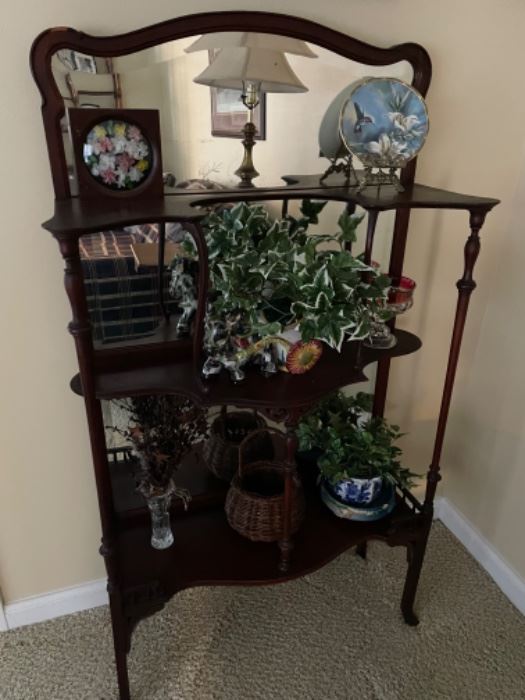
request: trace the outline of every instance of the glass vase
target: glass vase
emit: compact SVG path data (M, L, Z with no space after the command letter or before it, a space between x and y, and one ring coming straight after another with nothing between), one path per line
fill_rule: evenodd
M170 514L169 510L173 493L170 491L160 495L152 496L147 499L147 504L150 512L152 528L151 541L152 547L160 550L168 548L173 544L174 540L170 522Z

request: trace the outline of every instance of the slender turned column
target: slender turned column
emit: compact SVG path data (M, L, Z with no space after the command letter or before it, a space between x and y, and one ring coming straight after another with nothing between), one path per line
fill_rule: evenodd
M209 273L208 254L205 236L201 225L198 221L193 223L193 230L192 235L197 248L198 258L198 286L197 307L194 325L193 356L193 362L196 379L202 392L207 393L210 387L203 381L201 372L202 368L202 363L204 330L209 282Z
M375 210L370 210L368 213L367 230L364 259L364 262L368 265L370 265L372 260L372 252L375 233L376 226L379 212Z
M60 250L65 262L64 284L71 306L73 317L68 330L74 338L79 366L89 431L102 530L102 540L100 552L104 558L107 571L115 654L120 700L129 700L130 695L126 656L129 648L129 630L124 614L121 596L118 584L118 575L113 544L113 528L114 516L103 420L100 402L96 397L94 375L92 338L79 251L78 238L58 238Z
M464 249L464 270L462 278L457 282L458 298L444 386L431 464L427 476L427 485L424 506L427 511L431 511L437 485L441 478L440 473L440 460L457 366L470 297L476 286L473 276L473 269L479 254L480 248L479 232L485 220L486 211L470 211L470 224L471 232Z
M347 202L345 209L347 214L352 215L355 213L356 208L356 204L353 202ZM352 251L352 242L347 240L344 244L345 251L346 250L350 252Z
M158 280L158 296L160 308L166 322L169 322L170 314L165 302L164 279L164 270L165 266L164 262L165 254L166 230L166 224L163 222L159 224L159 237L158 260L158 268L157 272Z
M59 240L59 247L65 263L64 284L70 303L73 317L67 329L74 338L89 428L92 454L94 463L97 493L101 519L103 538L110 537L113 519L113 509L111 495L111 487L108 470L103 421L100 404L95 395L92 336L88 310L84 288L84 283L79 252L78 239L65 238Z
M461 343L470 296L476 285L473 279L473 269L480 250L479 232L486 216L486 212L471 211L470 218L471 232L464 249L465 262L463 276L457 283L459 293L453 329L448 362L434 446L432 461L427 476L427 484L424 505L424 520L418 538L408 544L408 568L400 607L404 618L408 625L418 625L418 619L413 610L413 606L421 571L432 521L434 496L440 477L440 459Z
M286 573L289 569L290 557L293 547L293 543L291 535L291 517L294 493L293 492L294 484L293 480L295 471L295 456L298 442L295 430L297 422L294 418L285 424L287 428L286 439L287 452L284 470L284 503L283 526L283 535L279 543L280 552L279 569L282 573Z
M410 209L399 209L396 214L389 266L389 276L395 281L401 277L403 268L409 220L410 216ZM390 358L386 357L378 361L374 396L373 415L382 417L384 413L390 368ZM409 178L403 180L404 174L402 176L402 185L409 186L410 182ZM395 325L395 318L388 322L393 330ZM410 166L415 162L413 161L408 165Z

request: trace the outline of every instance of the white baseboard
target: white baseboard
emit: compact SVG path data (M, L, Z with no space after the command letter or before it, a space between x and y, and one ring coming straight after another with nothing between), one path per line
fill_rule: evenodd
M0 604L0 631L6 630L47 620L107 604L106 580L98 580L65 589L24 599L5 605L3 613ZM435 502L435 515L458 539L475 559L487 572L502 591L521 613L525 615L525 581L495 550L492 546L462 514L445 498L438 498Z
M5 605L6 628L10 629L43 621L80 611L97 607L108 603L108 597L106 589L106 579L86 583L41 595L25 598Z
M494 581L510 601L525 616L525 580L514 570L510 564L503 559L486 539L460 512L446 497L436 499L435 506L436 518L440 520L457 538Z
M7 619L6 618L2 600L0 596L0 632L7 631L8 629Z

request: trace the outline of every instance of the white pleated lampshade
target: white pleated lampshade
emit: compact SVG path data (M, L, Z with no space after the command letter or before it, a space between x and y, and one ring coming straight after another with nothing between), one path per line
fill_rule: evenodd
M228 48L243 47L254 49L263 49L313 58L318 57L306 43L300 40L284 36L251 32L217 32L203 35L184 50L189 53L202 50L212 50Z
M261 92L289 93L298 93L305 92L309 89L302 83L292 69L285 55L278 51L262 49L253 49L246 47L222 48L210 65L194 79L194 82L213 87L237 89L242 89L245 83L255 83Z

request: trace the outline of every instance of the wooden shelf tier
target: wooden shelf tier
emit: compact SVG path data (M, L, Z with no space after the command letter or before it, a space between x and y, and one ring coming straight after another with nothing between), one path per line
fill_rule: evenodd
M116 555L120 581L125 600L128 592L136 592L154 584L155 596L168 598L183 588L201 585L255 585L280 582L295 578L318 569L346 550L370 539L377 539L397 543L422 523L422 516L418 508L400 496L397 506L391 514L385 518L371 523L351 522L336 517L321 501L316 487L305 483L307 506L304 522L295 537L289 570L284 574L278 571L279 550L276 544L252 542L235 532L228 524L224 510L224 485L219 485L206 495L207 504L203 507L202 498L186 512L179 510L172 513L172 525L175 541L174 546L162 551L152 549L150 542L151 534L149 516L146 511L132 519L119 517L113 546ZM193 469L192 484L203 484L209 477L203 463L195 463ZM186 486L190 485L183 474L178 476L178 482ZM113 487L118 490L120 482L113 477Z
M285 409L312 404L331 391L341 387L367 380L363 370L366 366L381 359L411 354L421 347L420 338L406 331L394 330L398 343L390 350L381 350L366 348L356 341L344 343L341 354L325 346L321 358L312 370L302 375L292 375L282 372L266 378L255 369L247 369L245 379L237 384L233 383L225 370L219 375L203 380L197 375L191 355L185 359L177 358L169 362L117 371L98 371L95 375L95 388L97 399L125 398L130 396L169 393L181 394L204 406L229 405L266 408L274 406ZM80 376L76 374L70 384L75 393L82 394Z
M273 188L265 187L246 189L223 190L203 196L201 192L190 195L183 189L180 194L171 193L155 199L119 200L110 198L97 200L95 205L87 199L73 198L55 201L55 215L43 224L44 228L59 238L143 223L178 221L198 221L206 216L208 207L220 203L242 201L253 201L317 199L334 200L358 205L367 210L381 211L416 208L445 209L456 209L481 212L487 212L497 204L499 200L461 194L417 184L411 185L402 192L397 192L393 186L369 187L358 193L355 187L346 187L342 181L330 180L331 184L319 184L321 175L304 176L286 176L282 178L290 184Z

